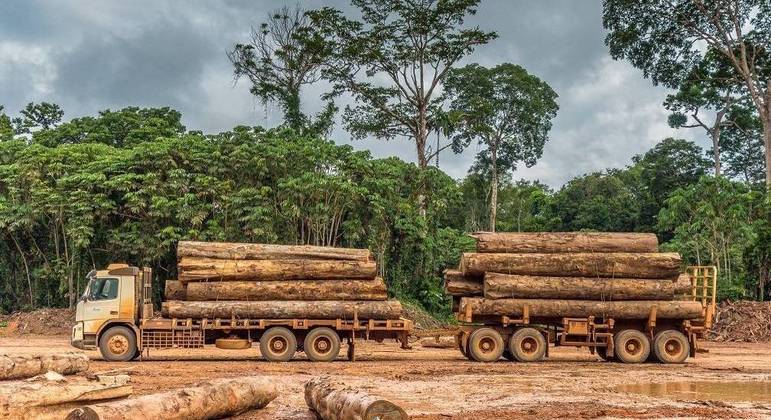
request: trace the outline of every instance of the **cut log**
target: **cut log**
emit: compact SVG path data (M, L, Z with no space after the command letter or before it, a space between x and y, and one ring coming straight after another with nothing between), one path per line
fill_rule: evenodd
M455 336L437 336L435 337L425 337L419 340L422 347L435 348L448 348L457 349L459 345Z
M299 259L322 260L343 260L367 262L373 260L371 252L367 249L340 248L304 245L286 245L214 242L180 241L178 245L177 254L178 258L187 257L222 259L247 260L251 259L258 260L286 260Z
M186 284L180 281L176 280L166 280L165 285L164 296L166 300L186 300L187 290Z
M581 300L511 299L461 298L460 314L469 313L484 316L503 316L518 317L522 316L525 305L529 307L529 317L536 318L587 317L592 316L600 318L629 319L647 319L655 306L657 318L678 320L702 318L702 306L700 302L690 301L614 301L610 302Z
M79 353L71 352L69 353L35 355L0 355L0 380L26 378L32 377L49 371L53 371L65 375L69 375L88 370L89 358L83 353Z
M221 318L290 319L294 318L309 319L353 319L355 310L359 319L398 319L402 313L402 307L399 301L395 300L387 301L231 301L213 301L201 302L167 301L162 304L162 312L165 317L174 318Z
M445 279L445 284L444 289L447 295L456 296L481 296L483 292L483 283L476 280L469 280L464 278L460 280L449 280Z
M465 275L476 276L489 272L523 275L601 277L634 278L667 279L676 278L679 274L681 259L678 253L611 253L523 254L464 253L461 259L461 270Z
M0 384L0 418L38 419L43 418L62 418L68 413L61 410L68 408L73 409L71 404L115 399L131 395L133 389L128 383L128 375L119 375L121 380L101 381L81 381L67 382L51 381L44 378L22 381L13 381Z
M611 252L652 253L657 252L658 244L657 236L651 233L616 233L594 232L544 232L526 233L504 232L500 233L480 232L470 235L477 240L477 251L481 253L554 253L597 252L604 253Z
M214 380L174 391L147 395L135 398L114 402L85 406L72 411L67 417L68 420L86 420L109 419L113 420L146 419L204 419L230 417L249 410L263 408L278 396L274 382L262 377L244 377Z
M324 420L404 420L408 419L406 412L400 407L386 400L369 394L362 390L350 388L341 383L332 381L329 377L317 377L305 383L305 399L308 407L317 413L318 417Z
M178 264L179 280L184 282L194 280L247 280L256 281L310 279L373 279L376 275L376 263L372 261L311 260L225 260L191 257L183 257Z
M686 274L682 274L674 281L667 279L598 278L594 277L560 277L517 275L511 275L495 273L487 273L484 282L484 297L488 299L518 298L523 299L574 299L597 300L672 300L677 295L688 293L691 289L690 277Z
M338 280L300 280L278 281L260 281L256 282L240 281L216 282L187 282L187 300L196 301L223 300L257 300L261 301L278 300L387 300L387 292L385 283L381 277L373 280L360 280L356 279Z

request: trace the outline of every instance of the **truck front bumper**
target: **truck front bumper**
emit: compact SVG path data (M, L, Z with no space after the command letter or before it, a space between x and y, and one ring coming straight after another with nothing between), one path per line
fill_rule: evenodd
M83 350L91 350L96 348L96 340L95 336L84 335L83 329L83 322L78 322L72 327L71 341L71 345L76 348Z

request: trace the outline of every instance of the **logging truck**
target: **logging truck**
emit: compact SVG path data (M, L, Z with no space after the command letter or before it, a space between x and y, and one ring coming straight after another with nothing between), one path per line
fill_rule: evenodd
M604 360L634 363L653 361L664 363L681 363L699 351L698 341L711 327L715 312L716 267L688 267L686 274L691 285L688 293L675 300L665 301L614 301L547 299L485 299L474 297L464 297L457 300L457 316L461 325L457 337L457 343L462 354L472 360L482 362L498 361L501 357L522 362L538 361L548 356L550 342L555 346L584 347ZM488 290L492 283L488 281Z
M212 344L219 348L236 350L250 348L253 341L258 341L261 355L268 361L289 361L297 351L303 351L311 361L333 361L338 355L342 341L347 342L347 355L349 360L355 360L355 341L361 339L380 341L393 338L406 349L408 336L413 326L412 322L402 318L378 319L372 316L358 315L356 302L345 304L346 314L350 313L351 317L295 318L194 317L176 318L155 316L152 300L152 273L150 269L134 267L123 264L112 264L105 270L93 271L88 274L88 285L76 308L76 322L72 330L71 343L75 348L91 350L98 348L103 358L109 361L129 361L149 353L151 349L180 348L200 348ZM278 308L282 310L298 309L305 305L312 307L318 302L290 302L291 308ZM390 301L379 303L387 309Z

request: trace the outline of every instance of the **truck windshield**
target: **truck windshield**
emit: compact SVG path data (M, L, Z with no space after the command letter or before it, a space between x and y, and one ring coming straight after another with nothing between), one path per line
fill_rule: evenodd
M92 278L86 291L88 300L108 300L117 298L118 288L118 278Z

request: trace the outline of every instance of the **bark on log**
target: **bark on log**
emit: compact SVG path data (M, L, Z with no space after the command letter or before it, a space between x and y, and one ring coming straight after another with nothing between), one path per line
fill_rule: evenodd
M181 241L178 244L177 254L178 258L189 257L244 260L285 260L290 259L331 260L342 260L368 262L373 260L371 252L367 249L340 248L304 245L284 245L262 244L213 242Z
M162 304L162 312L165 317L174 318L240 318L289 319L293 318L310 319L353 319L355 309L359 319L398 319L402 313L402 307L399 301L395 300L387 301L257 301L253 302L245 301L217 301L199 302L167 301Z
M455 336L438 336L436 337L425 337L419 340L421 347L436 348L448 348L457 349L459 345Z
M481 253L557 253L580 252L611 252L650 253L657 252L658 244L657 236L651 233L615 233L593 232L554 232L520 233L508 232L502 233L481 232L470 235L477 240L477 251Z
M483 293L483 283L475 280L469 280L465 279L457 280L449 280L445 279L445 284L444 289L447 295L454 296L481 296Z
M686 274L681 274L676 280L662 279L604 278L588 277L555 277L545 276L511 275L495 273L487 273L484 282L484 298L491 299L518 298L523 299L573 299L596 300L672 300L677 295L688 293L691 289L690 277Z
M523 254L506 254L464 253L461 259L461 271L466 275L482 275L487 272L510 274L550 276L566 276L632 278L669 279L679 276L681 259L678 253L611 253Z
M118 381L84 381L66 382L50 381L43 378L39 380L13 381L0 384L0 418L36 419L51 418L62 419L69 410L63 412L68 406L71 411L73 404L115 399L131 395L132 387L127 384L129 376L123 375L125 379Z
M242 280L261 281L307 279L373 279L376 275L376 263L372 261L310 260L297 259L293 260L222 260L192 257L183 257L178 264L179 280L184 282L196 280Z
M275 385L264 377L243 377L208 381L192 387L184 388L174 391L147 395L121 401L92 405L73 410L67 417L68 420L87 420L108 419L113 420L146 419L162 419L166 420L183 419L207 419L233 416L249 410L263 408L278 396Z
M334 382L329 377L317 377L305 383L305 399L308 407L315 411L322 420L404 420L408 419L406 412L400 407L388 401L369 394L361 390L347 387L343 384Z
M187 290L186 284L180 281L176 280L166 280L165 285L164 296L166 300L186 300Z
M70 375L87 370L89 365L89 358L83 353L73 353L48 354L38 355L0 355L0 380L26 378L32 377L49 371L53 371L65 375Z
M256 282L240 281L218 282L187 282L187 298L178 300L202 301L221 300L247 300L251 301L288 300L306 301L311 300L365 300L380 301L387 300L387 290L383 279L379 277L373 280L360 280L356 279L338 280L301 280L279 281L260 281Z
M529 305L529 316L537 318L583 317L592 316L619 319L647 319L653 307L657 308L656 317L662 319L702 319L702 306L700 302L690 301L614 301L610 302L581 300L508 299L461 298L460 313L467 313L468 307L473 315L487 315L521 317L525 305Z

